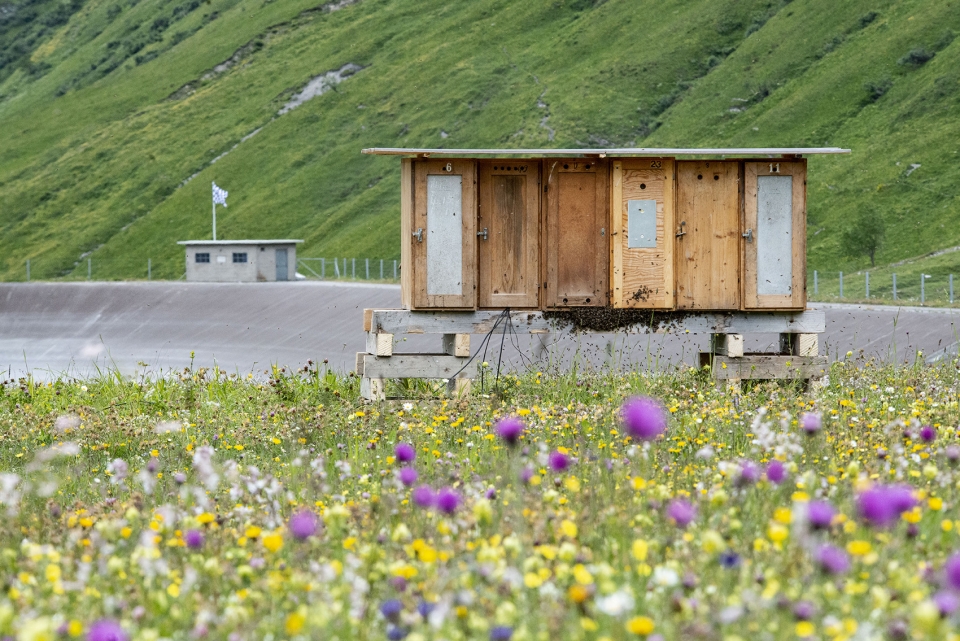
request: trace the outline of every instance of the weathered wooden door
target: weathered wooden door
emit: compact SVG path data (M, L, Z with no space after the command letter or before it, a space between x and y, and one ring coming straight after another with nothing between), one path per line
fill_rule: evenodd
M606 161L594 159L549 159L544 162L546 193L545 250L546 254L545 300L547 307L591 306L606 306L608 297L609 243L609 165Z
M676 258L676 309L727 310L740 309L740 196L739 161L681 161L677 163Z
M479 307L484 308L537 308L539 303L540 262L539 257L539 221L540 217L539 174L540 162L535 160L494 160L479 163L479 195L477 229L477 239L479 266Z
M612 230L613 266L612 303L614 307L672 309L674 305L674 160L670 158L633 158L613 161L612 184L613 219Z
M476 307L476 162L471 160L429 160L414 162L414 201L413 224L406 242L411 242L414 272L413 285L414 308L472 309Z
M768 161L746 162L744 166L744 224L743 245L744 267L744 309L801 309L805 307L805 243L806 233L805 184L806 166L804 160L774 162Z

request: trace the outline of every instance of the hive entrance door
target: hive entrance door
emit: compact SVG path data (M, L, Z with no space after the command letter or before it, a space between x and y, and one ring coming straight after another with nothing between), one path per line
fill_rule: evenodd
M739 258L740 254L740 216L739 163L718 161L686 161L677 163L676 260L676 309L724 310L740 308Z
M545 242L546 254L546 285L545 298L547 307L592 306L605 306L608 301L609 239L609 166L607 162L593 159L552 160L544 161L546 208Z
M487 308L534 308L538 306L539 258L539 161L502 161L498 160L480 163L479 200L477 238L479 266L479 306Z

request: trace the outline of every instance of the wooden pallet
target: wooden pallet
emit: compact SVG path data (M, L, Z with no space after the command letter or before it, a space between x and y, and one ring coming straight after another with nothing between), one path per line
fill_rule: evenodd
M538 311L511 311L508 324L502 318L504 311L488 310L460 312L440 311L379 310L365 309L363 330L367 333L366 350L357 354L356 370L361 379L361 395L368 400L383 400L385 380L402 378L445 379L450 391L457 394L469 393L471 379L477 378L479 362L470 360L470 340L472 334L503 333L548 334L564 328L548 315ZM826 359L817 355L817 335L825 330L825 315L820 309L800 312L783 312L659 313L651 320L617 329L630 333L655 333L712 334L713 351L701 354L701 363L714 363L713 374L722 379L779 378L809 378L822 375L826 367ZM441 352L428 354L394 354L394 342L400 335L435 334L441 337ZM743 334L780 333L781 349L779 354L759 355L743 354Z

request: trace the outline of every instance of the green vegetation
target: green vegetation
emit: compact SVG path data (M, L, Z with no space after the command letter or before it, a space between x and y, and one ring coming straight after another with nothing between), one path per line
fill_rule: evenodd
M897 368L853 359L831 365L829 381L805 391L795 383L764 383L726 389L695 368L665 373L570 372L506 376L498 394L444 400L424 393L409 401L357 403L357 381L310 365L296 372L274 369L264 381L190 367L162 378L103 376L87 380L5 381L0 386L0 564L6 581L0 599L0 634L21 640L74 638L140 641L243 638L432 639L509 641L686 638L953 639L959 624L956 592L960 590L958 398L958 362ZM639 394L649 398L622 406L626 398Z
M960 244L960 92L960 2L722 0L717 2L586 0L522 3L493 0L440 4L423 0L346 0L319 5L319 0L71 0L0 0L0 258L0 279L21 280L30 258L33 278L86 278L86 256L99 260L101 278L145 277L145 258L154 259L153 278L177 278L183 273L178 239L208 237L211 180L230 190L229 207L217 215L220 237L299 237L303 256L399 257L398 162L358 154L366 146L821 146L851 147L854 155L810 160L808 260L817 270L862 269L868 257L849 259L839 249L842 229L862 207L878 213L889 239L875 254L880 266ZM342 81L291 111L278 113L311 79L344 69Z

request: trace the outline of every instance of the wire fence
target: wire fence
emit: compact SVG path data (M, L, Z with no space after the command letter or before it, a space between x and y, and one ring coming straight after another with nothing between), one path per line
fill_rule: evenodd
M21 282L55 280L75 281L84 280L94 281L143 280L185 280L185 265L183 257L158 259L148 257L143 259L111 258L100 258L91 256L67 265L48 259L27 259L19 271L9 276L8 280ZM330 280L400 282L400 262L395 259L365 258L329 258L297 257L297 270L298 280Z
M865 271L852 273L812 271L808 272L807 293L812 300L821 301L839 300L850 301L869 301L905 304L936 305L952 305L956 303L954 273L935 273L931 274L920 272L901 273L882 271L873 272Z
M354 280L399 282L400 276L400 268L399 261L395 259L357 258L327 258L297 257L298 273L311 280Z

